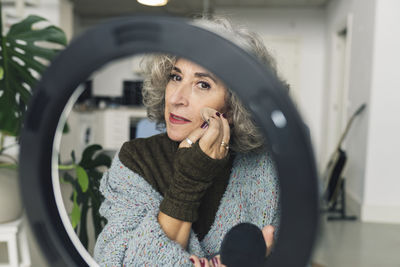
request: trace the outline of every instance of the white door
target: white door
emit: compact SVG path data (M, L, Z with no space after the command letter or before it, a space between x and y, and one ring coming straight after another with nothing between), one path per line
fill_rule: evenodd
M347 109L349 101L348 98L347 78L348 74L348 48L347 31L346 28L338 32L337 32L333 39L331 83L329 100L327 142L327 152L329 155L334 152L342 135L347 123Z

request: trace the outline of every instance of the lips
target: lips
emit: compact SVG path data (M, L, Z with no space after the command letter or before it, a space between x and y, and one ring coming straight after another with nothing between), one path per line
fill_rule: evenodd
M170 113L169 121L174 124L183 124L190 123L191 121L185 118L172 113Z

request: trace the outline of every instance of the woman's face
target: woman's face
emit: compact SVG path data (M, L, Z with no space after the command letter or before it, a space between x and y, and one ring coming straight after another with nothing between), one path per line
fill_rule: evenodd
M225 102L227 90L221 80L217 79L216 76L200 66L186 59L180 58L176 62L171 72L169 81L166 87L165 98L165 117L167 133L170 139L177 141L181 141L187 137L191 132L202 125L204 121L200 112L203 107L210 107L222 113L226 112Z

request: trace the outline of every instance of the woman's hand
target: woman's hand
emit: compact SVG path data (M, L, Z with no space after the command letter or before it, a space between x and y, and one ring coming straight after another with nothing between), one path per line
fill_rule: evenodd
M203 128L199 128L190 133L187 138L193 143L197 142L199 139L199 144L202 151L210 157L214 159L220 159L224 158L227 154L229 149L230 131L229 123L224 114L222 114L215 110L210 108L203 108L202 112L202 116L208 126ZM179 147L189 147L192 145L185 139L180 143Z
M220 260L220 256L216 255L213 259L209 260L205 258L199 258L195 255L191 255L190 259L194 262L194 266L197 267L218 267L216 266L226 267L226 265L222 264ZM262 233L267 246L266 256L268 256L271 252L271 250L274 244L274 227L271 225L267 225L262 229Z
M213 258L214 259L208 260L205 258L198 258L197 256L193 255L190 258L193 263L195 267L227 267L227 266L221 263L219 254Z
M271 225L267 225L262 229L262 233L267 246L266 256L268 256L271 252L272 248L274 244L274 232L275 228Z

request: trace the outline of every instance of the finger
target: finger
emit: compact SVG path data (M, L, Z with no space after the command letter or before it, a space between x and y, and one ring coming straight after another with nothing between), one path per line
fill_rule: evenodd
M210 267L210 265L208 259L204 258L200 258L200 263L202 267Z
M202 108L200 112L202 117L204 121L208 121L210 118L211 117L215 117L215 116L218 111L209 107L206 107Z
M230 128L229 124L228 119L221 115L220 117L221 119L223 130L223 140L225 143L229 143L230 137Z
M227 119L221 115L220 118L221 118L222 128L223 135L220 147L221 151L221 153L227 154L229 150L230 132L230 128L229 123Z
M199 127L190 133L188 137L181 141L179 148L187 147L191 147L192 143L191 145L190 142L195 143L196 142L201 138L206 131L208 129L204 129ZM189 143L188 139L187 141L188 138L190 141Z
M199 259L196 255L191 255L190 258L192 262L195 267L202 267L202 266Z
M210 261L211 266L214 267L218 267L220 266L219 261L219 260L216 255L215 257L213 257Z
M275 228L271 225L266 225L262 230L263 235L267 246L267 250L266 255L269 255L274 244L274 232Z
M207 129L207 130L201 138L200 140L200 144L202 149L209 150L218 142L218 146L222 140L223 135L222 130L222 123L220 118L219 117L215 118L210 116L209 125Z
M213 259L215 260L212 262L215 262L215 266L222 267L226 267L226 265L225 265L221 262L220 255L216 255Z

